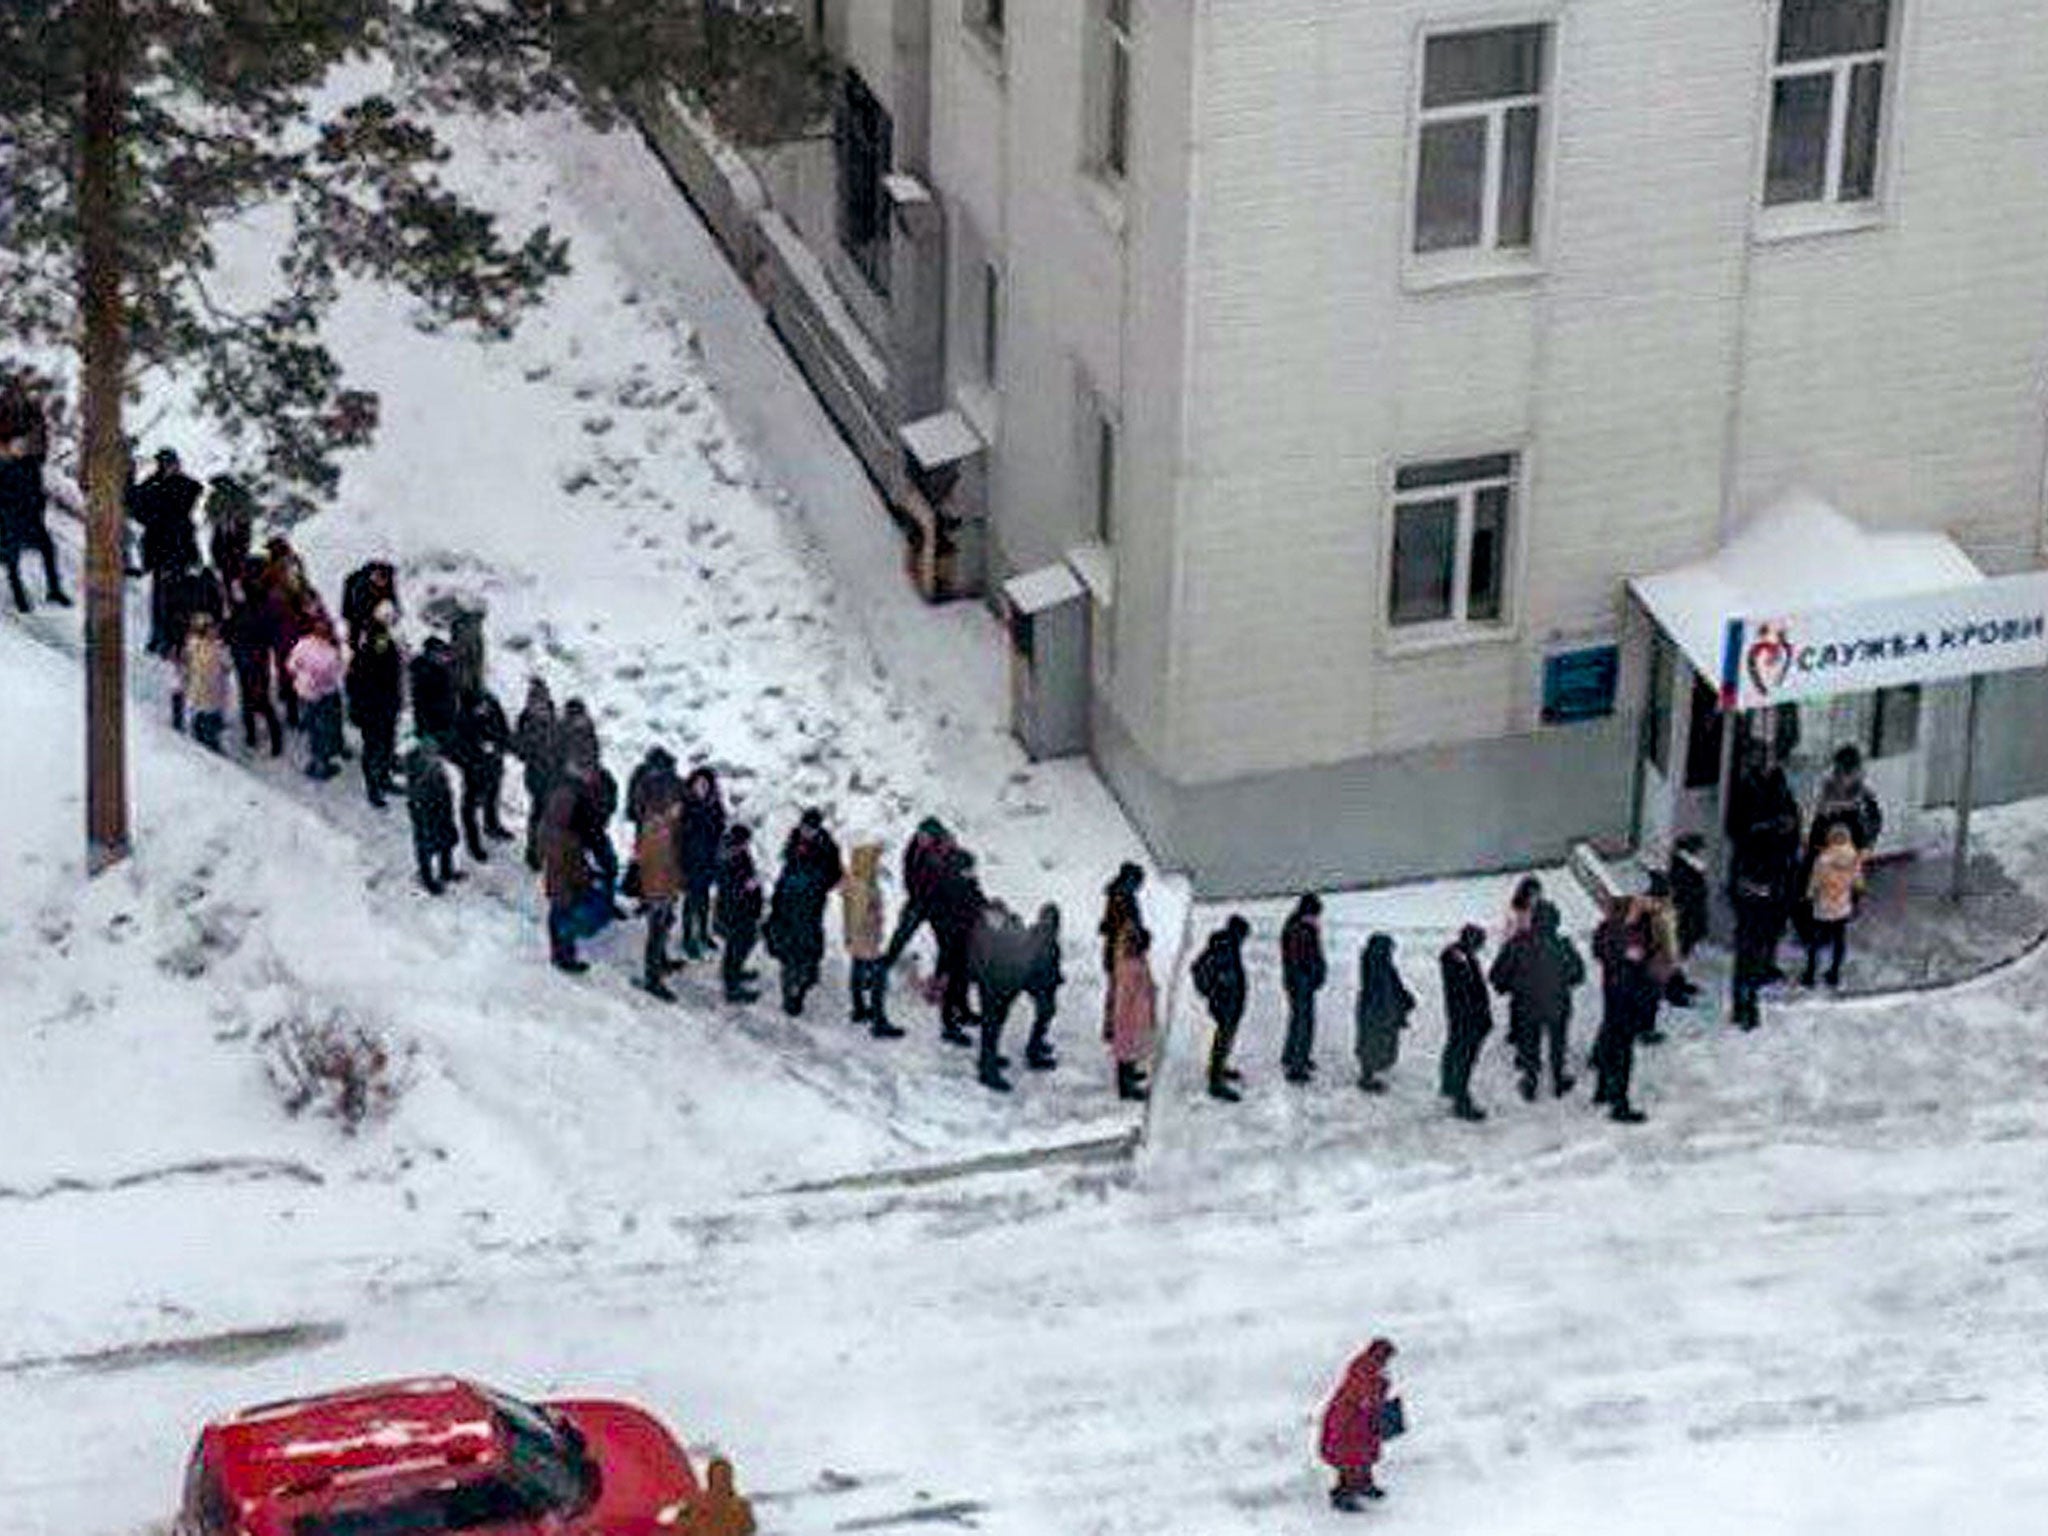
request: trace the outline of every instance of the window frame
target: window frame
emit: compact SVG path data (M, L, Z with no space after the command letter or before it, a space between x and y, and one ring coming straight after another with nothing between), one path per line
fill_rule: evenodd
M1830 230L1867 227L1883 221L1889 200L1898 86L1903 57L1903 14L1910 0L1888 0L1883 48L1782 63L1779 58L1784 20L1784 0L1770 0L1764 46L1764 76L1759 105L1758 154L1752 195L1759 239L1769 239ZM1767 200L1777 89L1781 80L1821 77L1831 81L1821 196L1773 203ZM1839 195L1848 153L1848 116L1855 69L1873 62L1881 66L1874 145L1875 166L1870 196L1845 200Z
M1382 541L1383 577L1378 586L1377 620L1390 651L1401 652L1512 638L1519 624L1520 565L1529 459L1526 445L1514 443L1475 452L1459 450L1403 457L1390 463L1386 474L1385 527ZM1456 501L1449 613L1445 617L1401 622L1394 619L1401 508L1446 500ZM1498 612L1494 618L1470 618L1472 554L1479 492L1496 488L1506 489L1505 522L1496 553ZM1402 472L1493 459L1506 459L1506 472L1404 489L1398 485Z
M1564 18L1555 7L1504 12L1479 18L1443 18L1418 24L1412 37L1406 203L1401 227L1403 283L1415 289L1451 283L1532 276L1540 269L1546 242L1555 150L1558 89ZM1480 239L1476 245L1418 251L1424 129L1442 123L1475 119L1486 123ZM1467 34L1508 32L1531 27L1543 29L1543 49L1537 93L1425 107L1428 44L1434 39ZM1508 112L1520 107L1534 107L1537 117L1529 192L1530 237L1527 245L1498 245Z

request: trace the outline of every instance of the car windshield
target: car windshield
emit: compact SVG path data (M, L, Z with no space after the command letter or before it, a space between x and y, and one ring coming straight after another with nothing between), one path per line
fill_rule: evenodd
M494 1394L490 1399L507 1444L507 1474L513 1483L528 1493L541 1508L565 1513L583 1504L590 1490L591 1469L578 1432L534 1405Z

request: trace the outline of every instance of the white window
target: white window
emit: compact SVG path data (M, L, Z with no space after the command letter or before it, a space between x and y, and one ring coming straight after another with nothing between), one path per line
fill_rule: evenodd
M1398 629L1498 626L1506 620L1506 575L1517 463L1512 453L1462 459L1416 463L1396 470L1388 604L1389 624Z
M1416 155L1412 248L1417 255L1462 250L1525 250L1534 244L1537 174L1548 26L1539 24L1431 35L1424 42L1418 141Z
M1769 135L1763 195L1765 205L1856 203L1876 197L1886 56L1890 22L1890 0L1780 0L1775 57L1771 74Z
M1131 0L1088 0L1090 15L1087 37L1087 82L1088 120L1086 140L1090 169L1106 180L1121 182L1128 172L1132 65Z

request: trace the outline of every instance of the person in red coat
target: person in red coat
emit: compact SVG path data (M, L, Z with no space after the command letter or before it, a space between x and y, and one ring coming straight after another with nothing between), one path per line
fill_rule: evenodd
M1322 1460L1337 1473L1337 1482L1331 1493L1331 1504L1342 1511L1359 1510L1361 1499L1379 1499L1385 1495L1373 1480L1373 1470L1382 1449L1382 1416L1390 1394L1384 1368L1396 1349L1387 1339L1377 1338L1349 1364L1344 1378L1324 1409L1320 1446Z

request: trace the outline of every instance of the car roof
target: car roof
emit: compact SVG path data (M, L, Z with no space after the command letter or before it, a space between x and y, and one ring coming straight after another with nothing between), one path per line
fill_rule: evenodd
M500 1434L488 1397L475 1385L445 1376L383 1383L326 1395L281 1401L247 1409L207 1427L212 1461L230 1498L243 1504L354 1486L455 1467L472 1468L494 1463L500 1455Z

